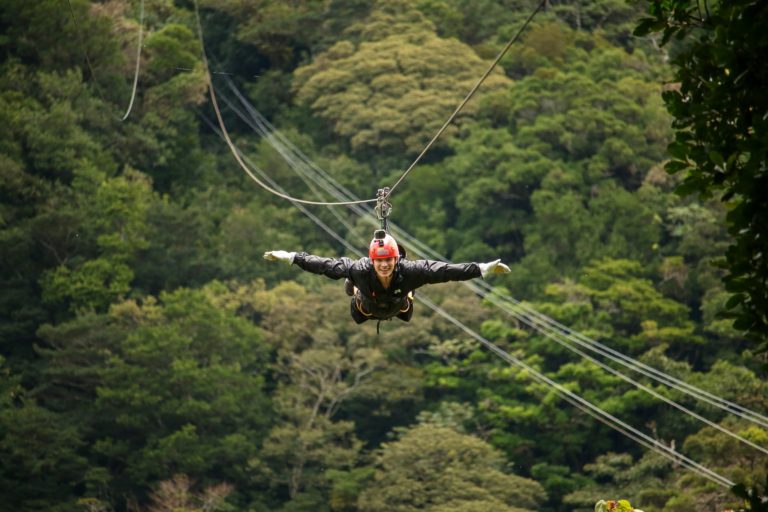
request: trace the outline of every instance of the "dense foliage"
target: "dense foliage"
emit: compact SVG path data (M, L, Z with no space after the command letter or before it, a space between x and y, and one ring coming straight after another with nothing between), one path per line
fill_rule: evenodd
M244 174L215 130L193 1L147 0L137 99L126 122L119 121L130 98L139 29L139 2L124 0L0 0L0 462L0 511L140 510L351 511L422 510L437 512L593 510L597 500L625 498L644 510L717 512L740 505L731 493L575 410L523 368L508 365L421 303L411 323L353 324L341 284L262 260L263 251L276 249L351 256L348 250L292 205L257 186ZM768 411L768 388L753 343L738 328L759 332L765 322L763 254L743 252L765 243L765 198L757 184L764 182L765 128L754 89L738 89L739 104L727 95L755 70L735 77L740 61L722 65L712 88L694 90L695 72L665 98L673 117L665 110L661 84L674 79L667 59L698 59L712 45L766 39L759 30L695 31L695 44L675 43L670 49L632 34L646 6L615 0L550 1L455 122L392 196L394 222L451 260L509 262L513 273L488 281L570 328L691 384L764 414ZM276 150L278 140L291 140L305 157L358 197L368 198L398 178L538 2L526 0L314 0L306 2L199 0L205 47L226 125L245 159L294 196L316 198L295 170L307 162ZM439 285L419 292L500 347L582 397L731 480L745 483L741 495L754 501L766 477L766 456L711 426L704 426L457 285ZM632 374L643 384L761 446L768 446L767 431ZM310 207L310 212L355 246L363 247L371 232L364 218L347 210ZM252 106L280 131L268 138L253 130ZM680 134L715 121L728 132L695 139ZM733 192L727 199L675 195L681 184L684 190ZM720 313L734 305L753 320L735 325ZM685 179L664 171L670 141L671 170L695 167ZM690 109L710 102L705 120ZM247 96L249 104L238 101L229 85ZM666 2L652 12L663 22ZM715 99L730 105L726 119Z
M664 1L654 0L651 4L652 18L645 19L636 31L644 35L653 31L663 33L662 43L667 44L671 38L683 40L674 58L676 87L664 93L664 99L670 113L674 118L675 140L668 148L673 158L666 166L667 170L674 173L685 171L685 177L677 191L681 194L697 193L703 197L720 196L729 206L727 217L729 234L734 238L721 265L728 271L724 278L726 290L734 294L726 305L729 310L725 316L736 319L735 325L759 344L759 352L768 352L768 265L764 257L768 249L768 199L765 193L768 188L768 154L765 142L768 137L767 103L764 91L768 85L768 72L765 66L753 64L768 50L768 42L760 25L753 21L768 16L768 5L758 1L729 0L697 8L698 3L687 0Z

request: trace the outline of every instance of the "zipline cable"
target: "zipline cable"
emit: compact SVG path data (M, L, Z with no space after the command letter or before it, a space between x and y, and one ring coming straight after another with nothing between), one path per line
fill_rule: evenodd
M467 333L478 341L498 357L507 362L523 368L534 380L553 388L561 398L613 429L644 446L656 452L691 471L722 486L729 488L733 486L733 482L638 430L567 389L517 358L511 355L464 324L420 293L417 299ZM295 205L334 238L342 243L353 254L362 257L362 253L337 233L313 215L299 201L292 201ZM224 133L207 123L222 137ZM259 173L269 179L263 171L255 167Z
M584 353L555 337L561 336L575 343L645 376L725 411L762 426L768 426L764 416L711 393L707 392L669 375L575 332L529 307L523 305L511 297L493 292L495 296L500 296L503 301L513 302L513 306L526 310L522 313L509 304L495 300L490 302L525 324L539 331L582 356L587 357ZM263 136L282 154L286 153L285 149L276 145L273 135L276 131L247 101L230 82L231 87L253 118L261 118L261 123L270 129L260 128L256 131ZM277 132L278 136L298 154L299 158L309 163L308 167L322 176L322 180L333 182L332 178L314 164L289 141ZM410 240L411 246L418 248L422 246L421 251L425 254L445 261L443 257L402 230L398 230L405 240ZM324 189L336 197L354 197L350 192L345 190L338 184L320 184ZM490 284L483 282L477 284L463 283L475 292L485 297L492 289ZM716 429L721 430L755 448L765 452L764 448L757 446L734 433L717 425ZM366 212L358 207L353 210L358 214L363 216ZM705 419L700 418L695 412L693 416L713 426ZM486 292L479 291L478 287L485 288ZM675 403L675 407L683 407Z
M500 358L525 370L536 380L553 388L562 396L566 396L579 404L590 410L589 414L594 413L611 422L610 426L615 429L615 425L622 427L618 431L626 435L631 432L630 438L676 462L684 464L687 468L720 485L729 488L733 486L734 482L696 462L684 455L643 433L547 377L521 360L511 355L470 328L421 294L416 298L471 336ZM583 411L587 412L584 408L578 407Z
M259 121L251 116L247 116L241 111L237 107L227 96L219 94L221 98L228 107L244 122L257 133L261 133L265 128ZM262 136L283 158L294 171L296 167L303 164L296 161L295 157L290 152L285 150L282 146L276 145L274 141L270 140L269 134ZM297 172L298 175L307 186L318 198L322 199L322 194L314 187L317 186L324 188L303 172ZM337 209L333 208L328 211L350 232L354 231L353 227L349 223L340 213ZM270 183L272 187L285 194L285 190L275 184L274 180L265 180L265 175L260 173L261 178Z
M350 251L356 251L355 247L342 237L315 215L310 212L300 201L291 201L299 210ZM235 148L244 160L255 172L276 189L282 192L285 191L273 180L265 172L238 149ZM224 136L220 129L204 116L198 115L211 129L215 133L223 139Z
M547 336L557 335L628 368L633 371L717 408L763 427L768 427L768 418L747 408L689 384L587 337L563 325L530 307L505 294L493 289L492 285L483 281L477 284L463 283L468 287L474 287L474 291L485 297L490 293L501 298L501 302L493 301L496 306L527 325L539 331L543 328L549 330ZM447 261L440 254L428 247L424 248L420 242L400 229L404 240L421 251L428 256ZM478 287L485 290L484 292L477 291Z
M483 282L482 286L489 293L493 293L502 299L505 303L502 308L511 315L526 319L525 324L531 322L542 325L561 336L576 344L601 355L640 374L717 408L768 429L768 418L763 415L738 404L699 388L613 349L563 325L530 307L524 305L506 294L493 290L489 284Z
M502 299L503 303L495 302L495 305L517 319L539 331L540 326L574 343L611 360L633 371L717 408L763 427L768 427L768 421L767 417L738 404L696 387L609 347L565 326L506 294L493 289L489 283L483 281L475 285L463 283L467 286L478 286L486 291L482 295L492 293ZM423 244L400 229L404 239L428 256L447 261L443 256L428 247L424 248Z
M235 86L231 79L227 78L227 83L230 89L240 101L250 116L244 116L234 104L229 105L238 115L242 119L250 119L245 121L254 131L262 137L281 155L292 155L285 159L298 175L306 175L325 191L338 200L347 201L353 201L357 199L352 192L337 183L281 133L275 129L273 125L253 107ZM367 214L375 215L372 207L351 203L348 207L357 215L363 217ZM324 177L319 180L309 174L316 174ZM302 168L297 173L297 167Z
M721 432L754 449L768 455L768 449L764 448L726 428L702 416L671 399L666 397L649 387L623 374L612 367L590 356L584 352L568 344L550 332L541 329L521 316L514 316L554 341L577 354L608 372L661 401ZM483 294L482 290L479 286L475 286L474 289L495 305L499 305L497 299L491 294Z
M337 202L328 202L307 200L296 198L281 192L270 186L253 174L253 173L245 164L241 158L239 153L231 139L224 123L218 104L215 91L209 70L198 4L198 0L194 0L194 4L197 28L200 45L201 56L205 72L205 77L209 92L210 97L222 135L236 161L249 177L260 186L272 194L287 200L304 204L318 205L323 206L337 206L353 204L359 204L377 202L376 198L365 200Z
M535 16L547 2L547 0L541 0L534 9L514 36L501 51L485 72L472 88L464 99L458 106L417 157L395 183L391 186L387 197L391 196L395 189L405 178L438 139L462 109L493 70L512 45L518 40L522 33Z
M139 29L136 60L132 90L129 104L125 113L120 119L121 122L127 119L132 109L136 95L140 68L141 54L143 43L144 0L141 0L140 7L140 14ZM85 42L82 36L81 29L70 0L66 0L71 17L73 21L78 38L85 57L86 63L90 73L91 78L94 82L94 86L99 96L104 103L109 103L103 95L96 81L96 77L87 49Z

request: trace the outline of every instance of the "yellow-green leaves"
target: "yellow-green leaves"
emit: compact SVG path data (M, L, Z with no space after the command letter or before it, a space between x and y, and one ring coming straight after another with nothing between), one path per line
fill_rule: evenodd
M453 111L489 65L480 59L469 47L455 40L439 38L427 24L408 22L402 17L395 16L391 21L397 24L399 30L393 31L390 24L378 23L361 35L365 39L357 45L349 41L341 41L295 72L295 85L298 99L328 123L331 130L348 142L355 154L364 155L373 152L383 152L387 154L413 156L421 149ZM481 95L505 87L510 83L497 69L482 86ZM470 114L478 108L477 101L468 103L465 114Z
M623 500L600 500L595 506L595 512L642 512L641 510L632 508L628 500Z
M502 471L503 460L498 452L488 444L477 437L461 434L452 429L423 425L404 432L399 440L385 444L377 461L377 470L372 483L358 500L358 510L365 512L404 512L418 509L432 512L492 510L502 512L536 510L545 498L544 491L537 482Z

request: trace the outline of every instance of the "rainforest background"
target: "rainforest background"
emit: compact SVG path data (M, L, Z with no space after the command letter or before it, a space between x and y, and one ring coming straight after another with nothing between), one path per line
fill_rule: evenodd
M728 491L639 446L559 399L556 393L482 348L474 339L418 302L413 322L353 325L342 284L261 259L265 250L305 251L327 256L355 255L285 200L262 189L244 173L219 135L207 89L193 1L145 0L143 24L138 0L1 0L0 5L0 490L2 511L221 510L244 511L590 511L598 499L626 498L647 511L719 511L735 503ZM674 130L660 93L675 88L670 60L686 43L631 35L649 6L646 2L551 0L452 125L393 195L392 221L452 261L487 261L501 257L513 272L488 281L526 304L636 359L764 414L768 406L761 356L721 313L728 298L717 261L732 241L726 227L727 201L673 193L682 178L663 169ZM529 0L252 0L198 0L205 46L224 121L242 155L292 195L321 201L293 170L297 167L251 126L257 112L310 160L358 197L369 198L400 176L535 7ZM502 313L459 285L437 285L420 292L494 343L595 404L732 480L751 484L765 480L766 457L671 408ZM374 229L369 219L344 207L307 209L357 248L364 249ZM659 387L660 392L766 447L767 432ZM140 29L142 42L136 99L125 122L121 120L131 98Z

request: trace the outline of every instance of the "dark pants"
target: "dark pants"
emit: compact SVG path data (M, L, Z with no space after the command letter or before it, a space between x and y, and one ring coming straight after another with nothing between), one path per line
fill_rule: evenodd
M390 318L381 318L371 315L370 316L363 313L358 307L356 297L352 297L350 305L351 311L351 315L356 324L361 324L369 320L385 320ZM394 316L405 322L409 322L413 314L414 307L413 303L413 299L409 297L407 300L408 304L408 309L400 312Z

